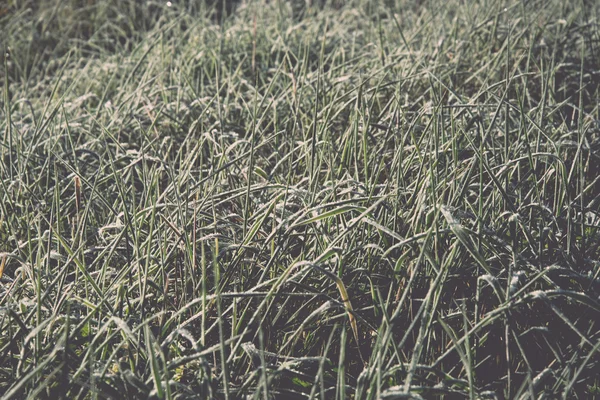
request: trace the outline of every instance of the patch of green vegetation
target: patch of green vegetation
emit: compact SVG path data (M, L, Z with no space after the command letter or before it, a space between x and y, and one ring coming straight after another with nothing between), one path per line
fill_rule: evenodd
M33 0L0 4L1 67L0 148L0 396L4 398L357 398L589 398L597 394L600 359L600 214L599 3L590 1L411 1L407 0L293 1L246 0L234 5L227 1Z

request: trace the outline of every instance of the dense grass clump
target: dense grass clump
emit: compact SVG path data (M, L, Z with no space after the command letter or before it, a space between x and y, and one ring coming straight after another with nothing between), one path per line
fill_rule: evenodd
M0 398L160 398L483 399L594 398L600 394L600 55L599 3L591 1L532 0L430 1L389 0L317 1L248 0L239 2L96 0L7 1L0 6L1 68L0 156Z

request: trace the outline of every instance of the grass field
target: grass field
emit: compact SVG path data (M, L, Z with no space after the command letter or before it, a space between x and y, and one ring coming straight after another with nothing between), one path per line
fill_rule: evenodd
M528 0L379 0L321 1L245 0L229 11L226 4L195 1L70 0L0 2L1 87L0 150L0 398L280 399L600 399L600 3L594 1Z

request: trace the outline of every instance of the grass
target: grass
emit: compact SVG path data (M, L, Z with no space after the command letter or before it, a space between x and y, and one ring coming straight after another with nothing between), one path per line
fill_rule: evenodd
M0 7L2 57L0 129L0 396L4 398L175 398L470 399L598 398L600 379L600 208L599 5L594 1L372 1L324 2L244 1L228 14L225 6L192 1L138 2L131 0L8 1Z

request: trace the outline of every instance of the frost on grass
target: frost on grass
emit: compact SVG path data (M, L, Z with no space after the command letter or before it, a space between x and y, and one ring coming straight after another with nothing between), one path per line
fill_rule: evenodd
M0 397L253 398L591 398L598 393L599 238L597 213L600 184L598 96L598 4L554 2L439 2L252 2L186 1L142 2L115 0L108 2L13 2L0 9L3 45L10 53L0 68Z

